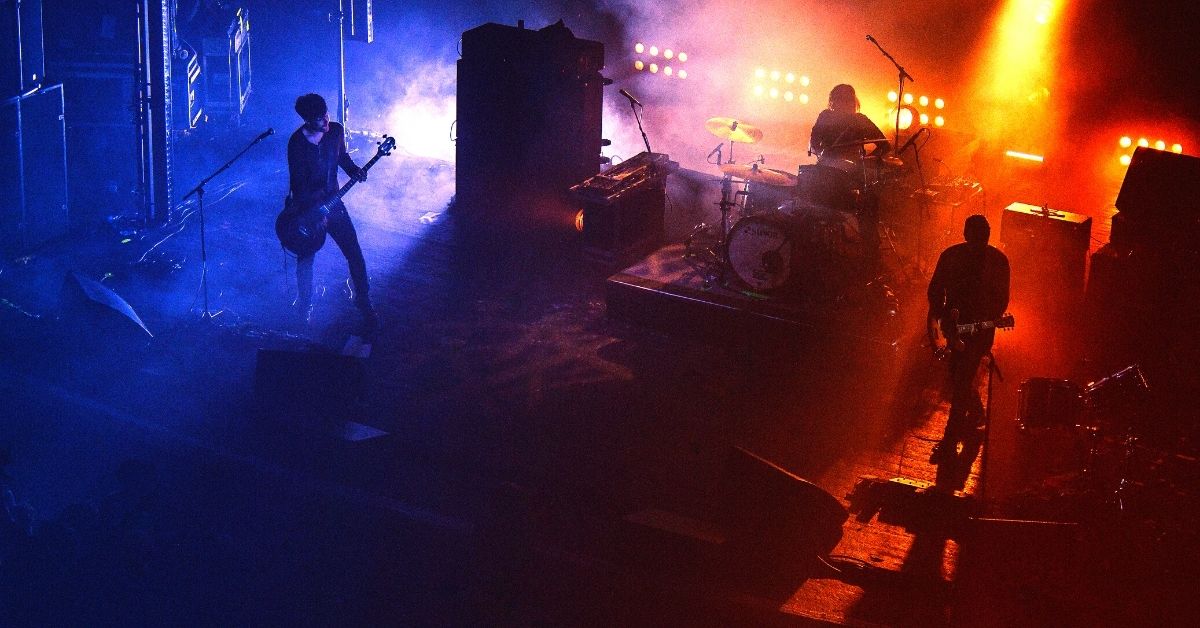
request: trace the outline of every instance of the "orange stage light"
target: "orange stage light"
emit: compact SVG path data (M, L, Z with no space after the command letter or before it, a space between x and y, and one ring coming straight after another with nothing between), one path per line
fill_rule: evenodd
M1129 148L1132 144L1132 139L1127 136L1122 136L1119 141L1119 145L1123 148Z

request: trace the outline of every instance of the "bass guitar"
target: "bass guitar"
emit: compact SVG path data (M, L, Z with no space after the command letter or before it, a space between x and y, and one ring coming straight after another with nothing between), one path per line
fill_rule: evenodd
M935 354L939 359L946 358L951 351L963 351L966 347L966 338L985 330L991 329L1010 330L1015 327L1015 317L1010 313L1006 313L998 319L992 320L967 323L958 323L959 313L958 309L951 309L949 320L941 321L940 330L946 344L940 345L937 340L939 324L937 318L931 315L928 319L927 333Z
M283 247L300 257L314 254L324 245L327 235L326 218L339 201L360 181L352 177L338 192L320 201L307 203L289 196L275 222L275 231ZM361 169L364 174L381 158L390 154L396 144L395 138L384 135L375 154Z

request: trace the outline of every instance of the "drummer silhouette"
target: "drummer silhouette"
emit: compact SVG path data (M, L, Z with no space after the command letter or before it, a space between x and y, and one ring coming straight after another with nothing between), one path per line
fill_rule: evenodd
M839 84L832 89L829 95L828 107L819 114L810 134L810 153L818 155L819 163L841 159L855 163L862 156L863 140L877 139L881 141L866 144L875 146L867 155L872 156L882 156L888 152L890 145L877 125L859 111L860 105L854 87L848 84Z
M843 181L851 187L844 192L856 198L854 210L859 223L867 271L873 276L878 270L880 259L880 240L878 232L878 196L868 183L863 162L863 157L881 157L889 151L890 145L877 125L859 111L860 105L854 87L848 84L839 84L832 89L829 95L828 107L819 114L810 134L810 154L818 155L818 166L836 169L850 176L830 177L818 177L826 180ZM865 148L874 146L868 153ZM803 174L801 184L805 184Z

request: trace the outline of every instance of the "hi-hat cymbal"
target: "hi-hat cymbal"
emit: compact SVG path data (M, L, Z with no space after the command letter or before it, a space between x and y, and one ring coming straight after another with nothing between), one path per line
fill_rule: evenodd
M722 139L742 143L755 143L762 140L763 136L762 130L752 125L743 123L733 118L725 117L712 117L705 122L705 128L712 134Z
M720 167L722 173L753 182L776 186L794 186L797 182L797 176L783 171L763 168L757 163L751 164L725 164Z

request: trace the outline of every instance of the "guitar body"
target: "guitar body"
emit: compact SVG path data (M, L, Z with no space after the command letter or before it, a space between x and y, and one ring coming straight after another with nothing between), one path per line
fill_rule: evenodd
M934 348L935 355L940 359L945 359L951 352L958 353L967 349L967 340L986 329L1005 330L1011 330L1015 325L1015 320L1012 314L1008 313L993 321L972 322L963 324L959 322L960 314L959 309L952 309L947 318L939 320L931 314L928 318L927 332L930 343ZM939 329L945 344L939 346L937 339Z
M297 199L289 196L275 222L276 234L284 248L300 257L305 257L314 254L323 247L327 236L327 215L337 203L358 181L352 178L335 194L327 198L313 198ZM395 138L384 135L375 154L361 169L364 174L372 168L379 159L390 154L396 143Z
M313 255L324 246L327 235L325 216L320 210L323 205L305 206L289 198L275 220L275 232L284 248L300 257Z

